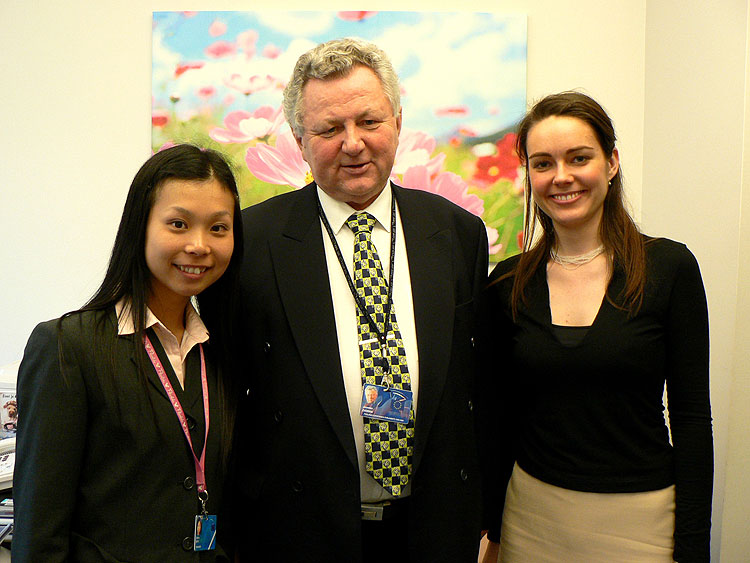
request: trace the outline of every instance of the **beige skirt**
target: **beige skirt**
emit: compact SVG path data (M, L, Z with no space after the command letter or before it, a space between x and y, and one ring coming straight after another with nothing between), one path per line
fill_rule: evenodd
M633 493L590 493L559 488L536 479L516 465L508 486L501 531L500 563L567 563L576 562L639 563L673 563L675 492L674 485L662 490Z

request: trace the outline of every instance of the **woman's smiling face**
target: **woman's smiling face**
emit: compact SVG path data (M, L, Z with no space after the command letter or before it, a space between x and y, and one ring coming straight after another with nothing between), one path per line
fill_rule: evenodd
M166 307L184 307L191 296L199 294L222 276L228 266L233 252L234 242L233 230L234 200L232 193L215 178L204 181L173 179L168 179L160 186L150 213L146 229L145 257L151 276L149 306L153 311Z
M604 200L607 194L609 180L613 178L619 168L619 159L617 149L609 156L605 155L592 128L582 120L567 116L550 116L535 124L529 131L526 144L529 178L534 200L544 213L550 217L556 229L565 228L578 228L593 223L598 227L602 217Z

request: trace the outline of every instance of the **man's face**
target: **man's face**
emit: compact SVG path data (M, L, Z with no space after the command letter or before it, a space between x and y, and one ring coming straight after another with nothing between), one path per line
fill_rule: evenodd
M376 389L372 388L368 388L366 391L366 399L368 404L373 403L376 399L378 395L378 393Z
M376 74L366 66L355 66L347 76L324 80L310 79L303 89L303 136L296 139L304 158L311 167L313 177L320 188L333 198L347 203L355 209L363 209L375 200L387 183L393 166L401 125L401 112L396 116Z

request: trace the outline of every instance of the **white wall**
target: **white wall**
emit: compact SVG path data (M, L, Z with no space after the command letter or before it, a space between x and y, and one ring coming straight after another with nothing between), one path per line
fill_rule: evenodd
M744 134L741 202L738 211L740 216L738 260L739 264L736 311L734 317L736 323L736 332L733 344L734 354L731 369L733 375L729 387L729 416L726 465L725 495L721 541L721 555L725 562L744 561L750 552L750 535L747 530L750 512L750 416L750 323L750 284L745 280L750 280L750 221L750 87L750 56L745 60ZM750 14L746 22L746 41L745 52L750 54Z
M29 2L3 1L0 5L0 74L4 86L0 90L0 242L1 292L0 301L0 365L20 359L25 340L35 324L80 306L94 292L103 275L129 184L139 165L150 155L150 7L147 2L131 2L74 0L70 2Z
M747 64L748 0L720 0L707 9L700 0L470 0L460 5L466 10L528 13L528 95L531 100L562 89L580 88L601 101L615 120L628 192L635 213L647 232L682 240L695 252L702 266L711 312L713 409L715 419L717 480L714 508L714 562L721 546L727 562L741 561L750 550L744 524L747 508L750 484L741 474L748 461L748 361L743 345L750 337L750 294L738 281L750 275L750 266L739 261L750 252L748 213L749 173L741 168L743 154L747 163L750 132L745 106ZM20 359L26 338L36 323L80 306L93 292L102 278L127 189L134 173L150 153L150 43L152 10L258 8L257 2L194 0L188 5L176 0L100 0L96 3L85 0L20 2L0 1L0 125L0 264L3 268L0 296L0 365ZM380 10L435 10L443 7L428 0L372 2ZM311 5L316 9L349 9L348 3L320 0ZM311 8L305 0L286 0L284 9ZM724 513L725 483L730 486Z
M723 513L725 499L735 501L738 494L747 496L749 487L739 488L741 479L736 470L747 472L745 467L734 466L734 487L725 486L728 459L740 461L740 451L748 449L747 427L740 429L737 425L750 405L729 401L733 394L742 392L739 382L747 377L739 368L747 348L736 337L737 322L748 316L748 301L738 301L738 291L748 287L739 283L741 202L750 195L746 178L743 193L742 170L743 149L747 155L748 146L743 137L746 90L748 4L746 0L725 0L710 3L699 0L663 0L647 2L646 43L644 158L642 198L642 224L645 231L686 241L700 262L708 297L711 335L711 384L715 442L715 484L712 552L716 562L722 545L734 555L725 555L722 560L732 562L748 561L747 506ZM730 428L736 434L731 457L727 447ZM745 545L744 556L739 555L738 545Z

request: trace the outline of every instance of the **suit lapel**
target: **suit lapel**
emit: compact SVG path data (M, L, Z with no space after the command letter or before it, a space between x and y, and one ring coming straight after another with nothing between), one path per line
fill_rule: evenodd
M182 401L182 390L176 379L176 376L160 341L153 328L149 328L146 332L169 379L179 396ZM149 358L146 357L145 365L146 377L149 382L157 391L163 397L169 401L168 395L159 377L155 368ZM135 357L132 357L133 362L137 364Z
M269 244L277 285L296 346L319 401L353 466L357 467L358 463L341 367L332 300L321 229L317 212L317 197L315 184L301 190L281 237L270 240Z
M115 345L118 357L118 362L132 362L136 374L140 368L133 346L134 334L126 334L118 335ZM151 362L146 358L144 369L146 378L150 384L154 386L158 393L168 400L168 396ZM117 332L117 316L113 307L108 319L112 324L112 330ZM151 329L149 336L156 350L162 349L160 342ZM166 356L161 360L166 369L173 371L169 362L165 362Z
M415 450L413 460L413 471L417 470L438 406L446 378L451 354L455 306L451 281L453 277L446 269L451 270L454 266L451 260L452 235L449 229L440 229L424 206L424 198L417 199L411 191L394 185L393 190L396 197L403 227L409 265L419 358L419 390L415 434Z

